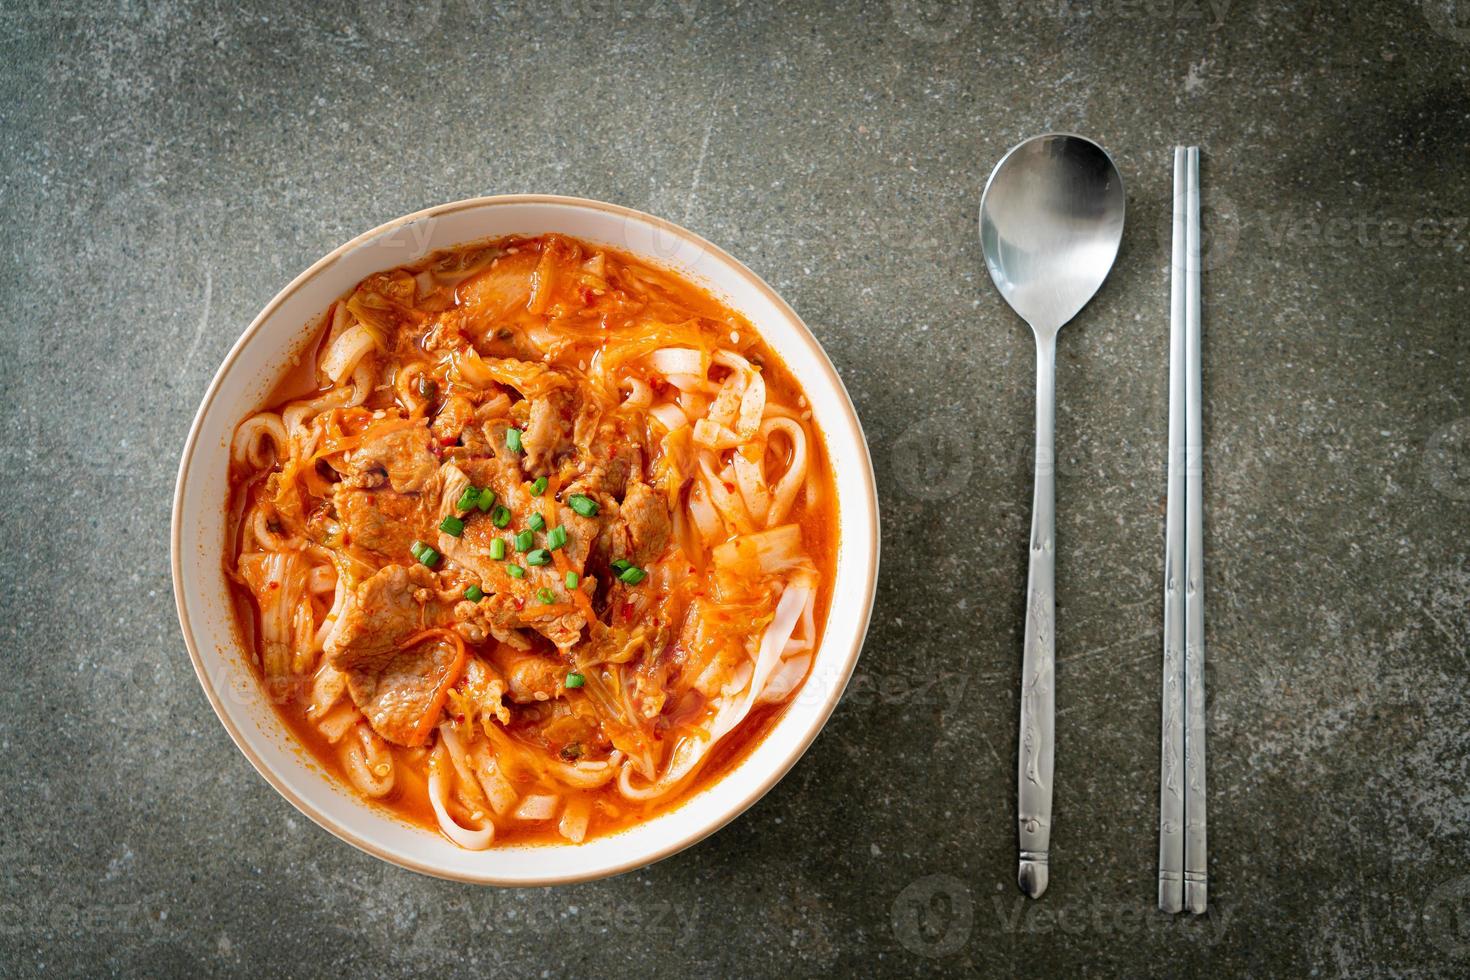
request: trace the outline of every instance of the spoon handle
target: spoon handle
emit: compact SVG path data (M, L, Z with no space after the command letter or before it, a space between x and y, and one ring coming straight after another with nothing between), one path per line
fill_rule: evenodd
M1052 802L1055 696L1054 570L1055 566L1054 489L1054 406L1055 334L1037 336L1037 398L1034 487L1022 676L1018 769L1019 887L1029 897L1038 898L1047 889Z

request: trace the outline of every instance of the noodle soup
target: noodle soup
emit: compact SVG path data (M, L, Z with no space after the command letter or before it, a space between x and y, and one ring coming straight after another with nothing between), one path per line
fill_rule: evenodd
M614 250L562 236L505 239L439 253L416 265L370 276L328 310L308 355L284 376L267 408L240 422L231 449L232 535L226 570L236 587L237 621L282 719L328 769L363 796L472 850L519 842L577 842L639 822L708 785L755 744L803 684L821 638L834 572L838 504L825 446L798 384L747 321L696 286Z

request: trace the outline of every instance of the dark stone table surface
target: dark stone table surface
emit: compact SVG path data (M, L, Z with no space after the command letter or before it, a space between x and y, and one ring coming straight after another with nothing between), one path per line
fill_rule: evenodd
M1470 252L1470 15L1451 1L1275 4L1257 0L957 0L775 5L689 0L269 4L7 0L0 4L0 482L0 635L8 677L0 689L0 974L530 976L1088 975L1463 975L1470 970ZM167 521L178 456L198 400L230 344L277 289L331 247L387 219L434 203L497 192L555 192L607 200L664 215L721 244L765 277L805 317L843 374L871 441L883 507L883 562L875 613L856 681L806 758L763 802L711 840L649 869L578 887L510 892L440 882L379 863L312 825L258 777L218 724L190 668L171 600ZM1038 904L1021 899L1013 881L1017 691L1031 474L1032 345L985 276L975 232L978 197L994 161L1022 137L1054 128L1088 133L1109 147L1128 182L1128 231L1112 279L1059 341L1058 750L1053 886ZM1200 144L1205 181L1205 415L1212 907L1202 920L1171 919L1154 912L1171 146Z

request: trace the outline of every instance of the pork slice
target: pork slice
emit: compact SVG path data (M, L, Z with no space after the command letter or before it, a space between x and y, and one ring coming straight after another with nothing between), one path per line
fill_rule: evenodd
M522 438L524 454L524 469L531 474L546 474L552 467L553 462L572 446L571 438L574 401L572 394L564 389L555 389L531 399L528 420Z
M549 640L561 651L569 651L581 640L586 618L578 607L567 611L562 608L574 603L560 573L549 565L538 568L528 568L525 579L510 579L508 587L498 592L487 601L503 615L520 626L536 631ZM541 601L542 589L551 596L552 602L548 604ZM554 611L545 612L548 606L556 607Z
M630 560L632 549L631 539L626 523L613 511L603 511L600 519L600 526L593 541L586 565L589 571L609 582L616 581L618 572L611 569L612 562L618 559Z
M510 711L504 703L507 687L505 680L493 665L477 657L470 657L466 666L462 683L459 687L467 714L474 712L485 718L494 717L503 725L508 725L511 720Z
M430 450L430 431L425 425L418 424L407 428L396 429L371 439L345 454L346 475L360 477L380 473L385 474L389 485L399 493L422 492L439 466L439 460Z
M644 567L660 558L667 548L671 531L671 518L663 497L645 483L632 483L629 487L619 509L619 515L627 528L632 552L626 556L636 565Z
M630 610L640 609L647 604L647 587L641 585L629 586L619 580L620 572L612 563L621 559L644 569L665 555L671 536L671 518L661 495L646 484L632 483L622 504L605 502L597 520L600 524L586 560L587 571L597 582L597 608L602 615L614 617L609 621L621 623L627 619Z
M543 616L540 612L549 605L560 607L574 602L555 563L532 567L525 564L525 553L518 552L509 544L513 531L496 529L487 518L468 521L460 538L440 535L440 547L449 560L477 578L488 595L478 604L477 618L485 624L483 628L514 646L526 646L512 638L516 630L528 629L540 633L562 650L570 649L579 640L586 621L580 610ZM507 540L507 560L497 561L489 556L490 543L496 536ZM525 569L525 576L519 579L508 576L505 570L512 563ZM544 534L536 534L536 548L544 548ZM553 599L550 604L542 602L543 591Z
M559 608L575 602L554 562L539 566L526 565L526 554L513 549L513 536L524 527L531 512L552 506L548 498L532 498L512 469L495 460L465 461L463 472L446 464L446 490L458 485L489 486L497 491L497 499L516 515L513 523L503 530L494 526L489 514L477 512L466 515L459 536L439 533L436 546L454 566L464 570L488 595L468 616L466 637L480 630L519 648L527 645L517 630L534 630L553 642L560 649L570 649L580 638L587 621L581 611L564 612ZM557 520L568 525L567 555L579 568L596 531L596 522L587 521L565 507L557 507ZM490 556L491 545L497 538L506 542L506 559L498 560ZM546 549L546 530L534 534L534 549ZM526 571L522 579L509 576L505 570L513 563ZM559 607L547 615L541 614L548 606ZM542 602L543 595L550 595L551 603Z
M506 460L497 457L468 459L461 461L458 465L468 481L477 487L488 487L496 492L497 502L518 513L530 506L532 500L525 488L523 475L516 460Z
M560 696L565 692L564 681L568 669L565 664L552 658L531 654L512 658L507 665L508 695L513 702L522 704L551 700Z
M428 540L433 516L421 494L401 494L388 489L366 490L339 484L334 492L335 510L344 534L344 543L355 552L368 551L389 561L400 561L408 557L414 540Z
M411 636L426 629L445 624L450 607L440 600L436 576L421 564L387 566L359 584L347 602L324 642L324 649L333 666L342 671L375 670L385 665Z
M630 482L642 479L642 453L640 449L628 441L621 439L609 439L599 443L595 450L598 466L602 471L602 489L620 499L626 494Z
M458 647L439 639L431 639L393 655L376 671L357 670L346 672L349 693L372 727L381 737L396 744L410 746L423 745L442 711L445 693L456 682L463 665Z
M595 496L602 493L617 501L622 499L631 481L642 480L643 462L642 451L636 439L625 434L611 423L602 423L586 447L578 443L580 475L567 488L568 492Z
M441 445L450 445L456 442L467 427L471 426L475 419L475 406L469 399L459 394L453 394L445 400L431 425L431 432Z
M521 621L509 611L491 602L466 600L457 604L454 609L457 631L467 642L478 645L492 638L519 650L530 650L530 643L520 628Z
M418 493L402 493L386 488L367 490L339 483L334 491L334 508L344 536L344 543L356 556L368 560L362 552L369 552L383 560L397 562L408 560L414 540L432 542L436 526L445 514L455 512L451 509L467 483L464 473L451 463L437 469Z
M590 518L579 515L568 506L563 504L558 507L557 514L558 524L566 529L567 541L564 550L570 562L577 567L585 567L593 544L599 532L601 525L598 518Z
M506 469L513 472L517 482L524 479L520 468L524 459L523 454L514 452L508 448L506 440L506 431L513 426L503 418L487 421L481 427L481 432L496 460Z
M346 675L349 694L374 729L383 738L398 745L421 745L442 707L443 695L462 667L459 647L433 637L416 644L410 643L419 632L448 622L450 604L438 588L438 578L423 565L389 565L358 585L323 644L330 663Z

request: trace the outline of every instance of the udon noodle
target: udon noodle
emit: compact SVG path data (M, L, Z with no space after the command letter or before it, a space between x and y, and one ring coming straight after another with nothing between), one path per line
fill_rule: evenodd
M231 446L232 542L227 570L237 586L239 621L272 701L305 745L355 791L474 850L510 842L571 841L626 827L683 800L722 773L763 736L809 674L830 599L837 507L827 455L798 384L746 320L688 282L613 250L551 235L480 243L368 278L328 310L308 352L284 377L267 408L240 422Z

